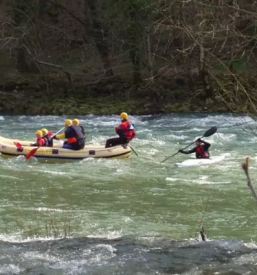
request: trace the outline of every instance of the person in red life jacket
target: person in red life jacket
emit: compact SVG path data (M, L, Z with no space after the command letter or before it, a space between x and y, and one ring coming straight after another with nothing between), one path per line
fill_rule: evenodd
M79 125L80 123L80 121L79 120L75 118L75 119L72 120L72 125L75 126L79 126L81 129L83 136L84 140L86 140L86 134L85 130L83 126Z
M105 148L111 147L113 146L126 144L135 137L135 132L134 125L128 120L128 116L127 113L123 112L120 115L120 116L122 123L118 126L120 127L115 127L115 132L120 136L116 138L111 138L106 141Z
M64 143L62 148L68 149L77 150L83 149L85 145L85 141L83 137L83 134L80 127L78 126L73 126L71 120L67 119L65 122L65 127L66 129L64 133L53 136L53 139L62 139L66 138L68 139L67 142Z
M54 134L50 131L49 131L45 128L44 128L40 131L42 131L44 140L45 140L45 145L43 146L49 147L53 147L53 139L50 137Z
M42 131L38 130L35 134L36 134L37 139L36 143L33 143L29 145L31 146L37 146L39 147L44 146L45 142L45 140L44 140Z
M210 149L211 144L199 138L196 141L196 145L193 149L185 151L182 149L179 150L180 153L187 154L195 153L196 154L196 158L209 158L210 156L209 151L209 147Z

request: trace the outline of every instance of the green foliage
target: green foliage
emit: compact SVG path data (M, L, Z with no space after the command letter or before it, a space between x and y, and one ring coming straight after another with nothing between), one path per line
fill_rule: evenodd
M249 69L249 65L242 59L235 59L231 61L223 61L223 62L218 64L214 66L213 67L214 70L219 70L224 71L230 69L232 69L236 71L244 71L248 69Z
M106 8L105 12L105 16L111 26L116 27L118 26L120 31L121 30L125 31L125 34L130 36L131 35L137 34L137 35L141 33L143 28L143 21L148 19L148 16L150 16L153 10L154 1L150 0L151 1L143 0L125 0L123 1L107 0Z
M143 33L145 29L145 20L148 20L148 17L151 16L154 1L150 0L126 0L122 1L108 0L108 6L106 3L106 10L105 15L108 20L109 24L113 27L117 27L122 37L124 47L123 48L126 52L126 50L139 51L135 47L139 48L139 45L143 37Z
M109 23L110 26L118 30L119 30L119 37L122 41L121 48L123 52L128 53L131 61L133 65L133 69L134 83L137 84L141 82L141 65L146 63L143 61L145 52L144 47L146 27L148 27L153 10L154 0L126 0L122 1L108 0L106 6L106 19Z
M252 35L255 36L256 36L257 22L257 20L255 20L252 25L251 27Z
M65 215L61 215L57 216L49 211L46 211L46 213L34 212L32 218L32 222L25 222L21 219L17 219L16 222L17 227L21 230L23 238L27 239L28 238L64 238L73 236L74 232L79 230L78 222L71 219L70 216Z

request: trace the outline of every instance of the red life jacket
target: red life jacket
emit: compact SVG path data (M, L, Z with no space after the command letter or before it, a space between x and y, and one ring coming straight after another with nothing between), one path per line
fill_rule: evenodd
M76 143L77 142L77 138L75 137L71 137L73 138L68 138L68 144Z
M35 142L39 145L37 146L44 146L45 142L44 138L40 137L41 138L37 138L37 142Z
M207 158L209 157L208 153L204 150L204 146L203 145L199 145L197 146L196 147L196 158Z
M132 140L135 136L135 131L134 127L130 121L126 120L124 121L120 124L120 125L118 129L116 129L116 131L119 135L120 133L121 132L122 136L126 137L128 140ZM120 129L121 131L119 131Z

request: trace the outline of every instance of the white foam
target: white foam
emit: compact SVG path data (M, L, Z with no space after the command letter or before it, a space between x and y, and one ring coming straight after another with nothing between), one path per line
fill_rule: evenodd
M71 173L65 172L56 171L44 170L39 170L37 171L50 174L57 175L66 175Z
M22 270L18 265L11 264L7 263L9 264L1 264L0 267L0 273L3 274L17 274L23 271Z
M6 175L0 175L0 178L8 178L18 180L23 180L17 177Z
M0 234L0 240L5 242L18 243L25 243L35 241L44 241L57 240L62 239L62 237L58 238L52 237L31 237L23 238L23 237L20 232L16 232L18 233L7 234L9 235L4 234ZM69 238L68 236L67 238Z
M91 235L86 236L89 238L102 238L111 239L109 240L117 239L122 237L122 233L121 231L117 231L113 230L114 231L107 232L100 234L102 233Z
M205 129L197 128L188 128L190 129L176 130L170 130L171 133L185 133L190 132L188 133L193 132L203 132L204 130Z
M193 159L189 159L185 160L180 163L178 163L176 164L180 167L194 166L211 165L211 164L219 162L225 159L225 156L223 155L219 156L211 156L211 158L207 159L199 159L195 158Z
M169 137L173 140L185 140L189 138L188 136L184 135L176 135L170 134Z
M255 243L252 239L250 243L244 243L244 245L248 248L255 250L257 249L257 246L256 241Z
M46 261L54 263L59 261L60 259L54 256L47 253L42 253L35 251L31 252L32 251L26 252L22 254L22 257L28 260L34 259L33 260L39 259L38 260L42 259L43 260L48 260Z
M212 185L217 184L229 184L232 182L230 181L214 181L208 180L209 178L209 176L201 176L197 179L193 179L177 178L171 178L167 177L166 180L166 181L175 182L192 183L200 185L204 185L208 184Z
M35 211L42 212L66 212L66 211L59 209L52 208L42 207L37 207L39 208L34 208Z

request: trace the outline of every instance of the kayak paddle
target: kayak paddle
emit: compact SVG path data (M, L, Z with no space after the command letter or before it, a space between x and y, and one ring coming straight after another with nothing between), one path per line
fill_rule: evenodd
M36 153L36 152L40 147L39 145L38 147L33 149L28 153L25 155L25 158L28 159Z
M18 142L14 142L15 146L18 148L22 148L22 144L21 144Z
M53 139L54 135L55 136L65 129L65 127L63 127L63 128L59 130L59 131L54 134L51 132L51 134L52 134L50 138Z
M218 127L213 126L215 127L212 127L204 133L204 135L200 138L208 137L214 134L215 132L216 134L217 128ZM178 154L179 152L178 150L176 153L171 156L168 157L162 161L160 162L162 163L172 157ZM189 147L190 146L195 143L195 141L193 142L184 148L181 150L183 150Z
M128 145L132 150L135 154L135 155L139 157L137 153L133 148L132 146Z

